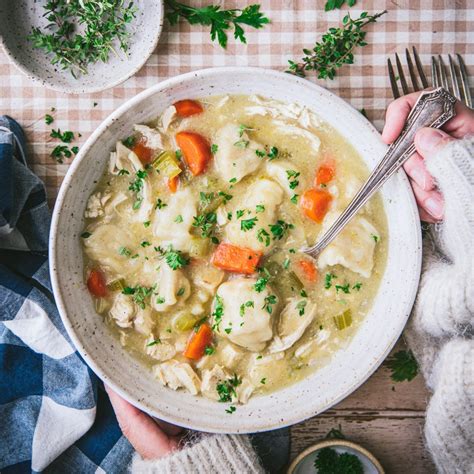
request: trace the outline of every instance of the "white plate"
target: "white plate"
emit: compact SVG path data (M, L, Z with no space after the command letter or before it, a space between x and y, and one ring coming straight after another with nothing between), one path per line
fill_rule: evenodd
M247 405L239 406L233 415L225 414L225 405L181 391L170 390L154 380L150 371L123 349L96 313L83 279L83 260L80 235L84 225L83 215L87 200L108 163L109 153L114 149L116 140L129 135L134 123L142 123L154 118L175 101L187 98L199 98L220 94L256 94L288 102L295 102L309 107L343 135L355 148L371 169L387 150L377 131L359 112L330 92L303 79L271 70L232 67L209 69L186 74L162 82L131 99L105 120L89 138L72 164L60 190L52 222L50 249L52 282L57 304L66 327L79 352L97 374L130 402L155 416L176 424L203 431L244 433L262 431L293 424L323 412L350 394L374 372L388 354L404 328L417 291L421 261L421 240L419 216L409 183L402 171L388 181L381 192L388 219L389 242L387 267L373 305L348 347L338 352L327 366L295 384L269 395L252 397Z
M62 92L78 94L98 92L116 86L136 73L148 59L156 47L162 28L164 16L163 0L134 0L134 4L138 9L136 17L127 28L132 34L128 41L129 51L125 53L117 47L118 57L112 52L107 63L97 62L88 66L88 74L82 75L75 79L70 72L51 64L52 55L46 54L43 49L36 49L27 38L33 27L40 27L44 29L48 22L44 15L43 5L47 2L31 0L0 0L0 43L15 66L23 73L31 79L49 88Z

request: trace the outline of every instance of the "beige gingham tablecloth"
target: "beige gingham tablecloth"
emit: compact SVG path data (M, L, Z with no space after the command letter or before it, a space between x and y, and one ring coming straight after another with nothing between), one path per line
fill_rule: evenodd
M7 114L19 121L26 131L35 172L45 181L49 198L52 203L71 160L59 165L49 155L56 142L48 136L52 127L78 132L82 135L74 144L81 145L106 116L132 96L166 78L197 69L222 66L256 66L281 70L286 69L288 59L301 59L303 47L311 48L327 29L340 23L348 9L324 12L324 0L277 0L227 1L220 1L224 8L243 7L250 3L260 3L263 11L271 18L271 24L258 31L246 27L248 44L235 43L230 37L227 51L210 41L208 30L182 22L172 28L166 22L157 48L146 64L135 76L118 86L100 93L76 96L56 92L34 83L16 69L4 52L0 49L0 114ZM363 10L373 13L387 9L388 13L366 29L368 46L355 50L355 64L343 66L334 81L317 81L313 73L308 74L308 79L317 82L345 99L358 109L364 108L370 120L381 130L383 123L384 111L391 98L388 77L386 73L386 58L396 52L403 53L406 46L416 46L428 73L431 53L446 54L456 52L463 55L468 69L472 74L474 66L474 0L357 0L356 6L350 10L351 16L356 18ZM51 127L45 124L44 115L55 107L55 123ZM186 0L197 7L218 1Z

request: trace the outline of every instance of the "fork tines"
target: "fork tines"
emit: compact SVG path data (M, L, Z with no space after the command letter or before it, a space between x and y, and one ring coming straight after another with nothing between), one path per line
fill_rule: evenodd
M460 100L470 107L472 107L472 99L469 87L467 71L462 57L456 53L457 62L451 55L448 55L449 63L449 78L448 76L446 66L441 56L433 57L431 62L432 84L433 87L442 87L451 92ZM423 69L417 50L413 47L413 54L414 62L408 49L405 50L407 66L414 92L430 87ZM390 57L387 61L390 84L394 98L400 97L399 81L403 95L410 92L400 59L398 54L395 54L395 59L397 74L396 76Z

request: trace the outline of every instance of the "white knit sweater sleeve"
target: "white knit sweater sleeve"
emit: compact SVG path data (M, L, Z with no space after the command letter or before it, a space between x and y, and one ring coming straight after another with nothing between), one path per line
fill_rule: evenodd
M443 223L434 226L424 239L423 269L418 293L411 321L406 334L410 346L419 362L428 386L434 393L428 407L425 428L426 443L440 473L474 473L474 459L471 454L474 441L474 291L474 139L470 138L450 144L434 157L426 157L427 168L434 177L445 201L445 217Z
M194 444L188 445L166 457L156 460L143 460L138 454L134 456L131 467L131 473L163 474L263 474L264 471L248 437L241 435L204 435Z

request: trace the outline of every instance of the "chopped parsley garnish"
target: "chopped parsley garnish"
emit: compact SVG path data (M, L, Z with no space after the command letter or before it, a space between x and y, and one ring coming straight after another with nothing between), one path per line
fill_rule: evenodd
M337 278L337 276L331 273L326 273L325 278L325 286L324 284L325 289L327 289L331 288L333 279Z
M178 215L174 220L175 223L181 223L183 222L183 218L182 215Z
M293 170L286 170L287 177L289 184L290 189L294 190L299 184L299 180L297 179L300 175L300 172L297 172Z
M244 215L245 211L243 210L237 210L236 213L236 219L238 219L242 217Z
M259 277L254 285L254 289L258 292L260 293L261 292L265 289L268 282L268 278L264 277Z
M145 309L146 304L145 301L153 292L153 287L146 287L138 285L134 287L125 287L122 291L123 294L132 296L135 302L140 308Z
M72 157L72 153L66 145L58 145L52 150L51 154L51 158L52 156L59 164L63 163L63 159Z
M151 222L152 221L146 221L144 222L143 223L144 227L147 228L150 226Z
M132 148L135 144L136 140L134 136L130 136L122 140L122 144L129 148Z
M352 287L352 289L359 291L360 291L360 289L362 285L362 283L360 282L356 282Z
M228 334L230 334L232 330L232 329L230 326L229 328L225 328L224 331Z
M336 292L342 291L343 293L348 294L350 293L350 286L347 282L345 285L335 285Z
M150 246L151 246L151 243L149 241L145 241L145 240L141 242L140 245L145 248L145 247Z
M55 138L60 140L64 143L72 143L70 142L75 139L74 134L72 131L66 131L62 133L60 129L56 130L53 129L50 134L50 137Z
M219 191L218 195L223 198L223 200L224 204L225 204L230 201L233 197L231 194L228 194L222 191Z
M235 374L232 378L228 379L225 381L220 381L216 386L216 390L219 397L219 402L232 402L233 397L237 398L237 394L235 388L239 386L242 382L242 379Z
M305 311L305 308L307 304L307 302L306 300L302 300L297 303L296 307L299 311L299 316L300 316L304 315Z
M215 348L211 346L206 346L205 350L204 351L205 355L211 355L215 352Z
M201 229L201 237L210 237L217 222L217 216L215 212L208 212L210 213L201 214L197 216L193 217L193 221L192 226Z
M177 250L174 250L170 247L165 253L165 260L168 265L172 270L176 270L181 268L188 264L190 260L183 255L181 251Z
M260 213L265 211L265 207L266 206L258 204L260 205L256 205L256 213Z
M136 196L136 200L133 205L134 210L138 209L141 205L143 198L141 194L144 183L144 179L146 178L148 174L146 170L138 170L135 175L135 180L131 182L128 189L133 192Z
M230 407L224 411L229 414L233 414L236 410L236 407L234 405L230 405L232 406L228 406Z
M260 382L260 383L264 385L265 383L266 385L266 378L265 377L261 379Z
M294 194L290 199L290 200L293 204L297 204L298 203L298 199L299 195L298 194Z
M159 209L160 210L167 206L167 204L166 203L161 200L163 199L158 198L156 203L155 205L155 209Z
M317 457L314 462L314 466L317 470L318 474L364 474L364 469L360 460L356 455L345 452L340 454L332 448L327 447L318 451Z
M163 304L165 302L165 298L161 296L158 296L156 300L156 303L159 304Z
M216 154L218 150L218 145L216 144L212 144L211 147L211 152L212 154Z
M86 231L80 234L81 238L87 239L88 238L92 235L90 232Z
M241 124L239 127L239 137L242 137L245 131L252 131L253 129L245 125Z
M200 200L204 207L205 206L210 205L215 196L213 192L207 193L201 191L200 194Z
M45 117L45 122L48 126L49 125L54 122L54 117L49 114L46 114Z
M267 153L267 157L268 157L270 161L277 158L279 153L279 152L278 148L274 147L271 147L269 152Z
M396 382L406 381L410 381L415 378L418 373L418 364L411 350L406 351L402 350L394 354L393 358L388 360L387 365L391 370L391 378Z
M185 292L185 288L183 287L181 287L176 294L178 296L182 296Z
M271 239L269 233L264 229L262 228L258 230L257 234L257 238L260 242L265 243L265 245L267 248L270 244Z
M307 294L305 290L303 288L300 292L300 296L306 298L307 298L308 295Z
M126 247L120 247L119 250L119 254L128 257L130 257L132 254L131 250L130 250Z
M245 309L249 307L254 307L254 301L249 300L244 303L240 305L240 316L242 316L243 317L245 313Z
M375 235L376 234L371 234L371 236L376 243L379 241L379 236Z
M149 347L159 344L163 343L162 342L160 338L158 338L146 344L147 347Z
M270 230L273 236L274 241L275 240L281 240L286 232L289 230L294 228L294 225L290 223L287 223L282 220L278 220L275 224L270 225Z
M216 294L215 299L215 303L214 310L212 314L212 315L214 322L212 328L212 329L216 331L216 330L219 331L219 326L222 320L223 315L224 311L223 298Z
M237 182L237 178L233 177L235 178L231 178L229 181L229 183L232 183L233 184Z
M264 150L262 150L256 149L255 152L257 156L263 158L261 157L265 157L266 153Z
M275 305L277 303L277 299L275 295L270 295L266 297L265 296L264 303L262 309L264 309L270 314L272 314L273 310L272 304L273 305Z
M119 176L129 175L131 173L128 170L124 169L120 169L118 173Z
M282 265L284 269L288 269L290 265L290 259L287 257L284 261Z
M258 219L257 217L253 217L253 218L241 220L240 227L243 232L246 232L250 230L255 226Z

